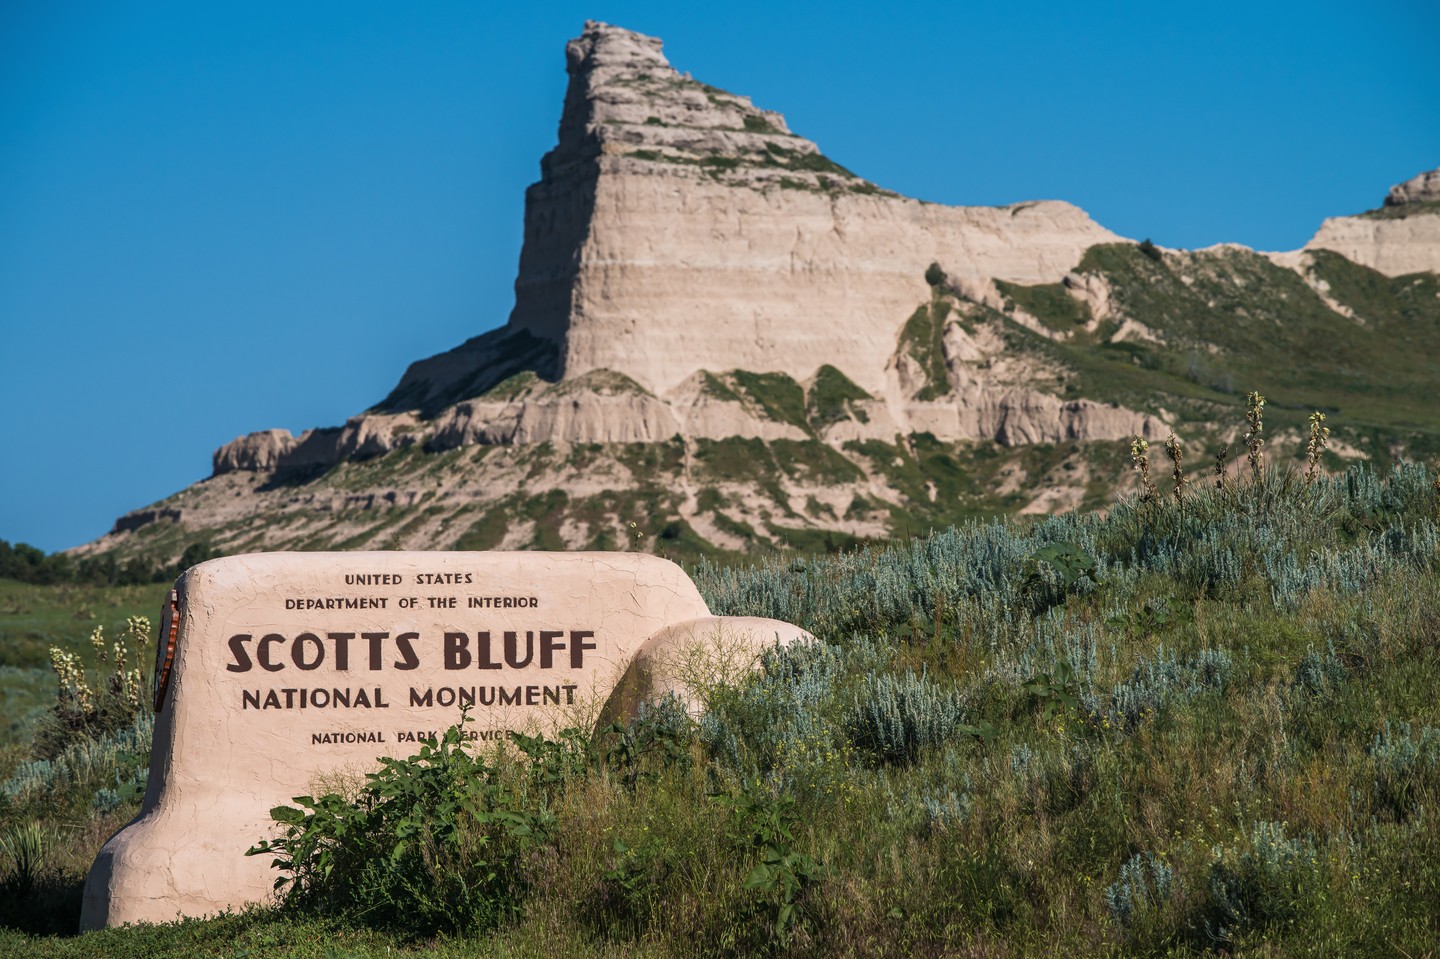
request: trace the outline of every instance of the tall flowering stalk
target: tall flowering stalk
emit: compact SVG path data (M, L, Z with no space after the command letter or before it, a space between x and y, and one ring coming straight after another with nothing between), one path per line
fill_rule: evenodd
M89 638L95 667L93 687L78 655L56 647L50 648L50 661L58 683L55 714L64 727L75 730L88 727L97 722L104 726L119 722L128 722L140 713L144 705L142 665L144 661L143 649L149 641L150 621L145 616L131 616L127 621L125 630L114 643L107 642L103 626L96 626Z
M1174 483L1173 496L1177 503L1183 506L1187 481L1183 466L1183 446L1172 432L1165 445L1165 450L1172 463L1172 476Z
M1331 430L1323 425L1326 419L1325 414L1319 411L1315 411L1308 417L1309 431L1309 440L1307 446L1307 457L1308 463L1306 475L1307 485L1313 482L1318 469L1318 465L1322 455L1328 447Z
M78 657L57 647L50 647L51 666L56 675L58 684L56 710L63 716L83 723L95 713L95 698Z
M1150 465L1148 453L1148 442L1137 434L1132 437L1130 447L1130 456L1132 468L1139 472L1142 490L1142 500L1151 503L1158 502L1159 496L1150 472Z
M1246 401L1247 406L1245 416L1248 426L1244 437L1253 478L1258 482L1263 466L1263 411L1266 400L1259 392L1252 391L1247 394Z

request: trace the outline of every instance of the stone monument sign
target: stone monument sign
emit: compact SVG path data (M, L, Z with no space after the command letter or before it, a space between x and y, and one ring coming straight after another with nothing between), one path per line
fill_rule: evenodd
M319 779L375 769L377 756L408 756L459 719L461 707L471 707L471 736L481 742L505 739L508 731L551 732L569 726L591 727L599 715L627 711L605 703L637 652L729 633L743 649L805 637L792 625L770 620L713 617L694 585L677 565L650 555L630 553L353 552L257 554L214 560L192 568L179 579L163 614L155 677L156 720L148 783L140 814L106 843L86 878L81 923L83 929L210 914L268 898L275 876L267 857L245 857L245 850L273 829L268 810L314 790Z

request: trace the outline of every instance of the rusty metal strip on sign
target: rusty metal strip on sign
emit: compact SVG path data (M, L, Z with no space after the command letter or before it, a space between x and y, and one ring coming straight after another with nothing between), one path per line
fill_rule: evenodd
M180 615L177 589L171 589L162 624L162 645L157 651L157 660L154 681L154 710L158 713L162 709L168 687L177 644Z

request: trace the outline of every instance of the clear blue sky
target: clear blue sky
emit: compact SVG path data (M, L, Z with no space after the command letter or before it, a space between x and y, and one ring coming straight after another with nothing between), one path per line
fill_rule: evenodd
M565 82L563 48L588 16L660 36L676 68L778 110L833 158L886 187L929 200L963 205L1066 198L1121 234L1186 248L1231 240L1270 250L1301 246L1325 216L1376 207L1389 184L1440 164L1440 7L1431 0L1402 2L902 4L616 3L116 2L38 0L0 5L0 537L58 550L103 534L120 513L155 501L208 474L212 448L252 429L337 425L385 395L408 363L505 322L521 240L523 192L554 139Z

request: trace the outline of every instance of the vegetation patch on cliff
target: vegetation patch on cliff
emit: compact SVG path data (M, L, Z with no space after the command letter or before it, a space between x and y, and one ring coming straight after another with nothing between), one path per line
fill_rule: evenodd
M1007 302L1033 316L1048 328L1062 334L1071 334L1091 321L1092 316L1088 306L1069 294L1062 283L1043 284L1027 286L996 279L995 286Z
M951 392L944 348L944 329L953 307L950 299L937 289L929 302L919 306L906 322L900 334L900 351L914 361L925 382L914 394L914 398L923 401L935 400Z
M806 410L808 423L817 431L844 419L853 418L862 423L868 422L868 414L856 404L873 398L834 366L827 364L819 368L806 397Z
M1319 408L1344 425L1346 441L1383 460L1391 457L1390 446L1398 443L1417 457L1440 453L1440 412L1431 400L1435 387L1433 356L1440 355L1440 279L1428 274L1391 278L1323 250L1309 254L1308 278L1257 253L1237 248L1148 256L1132 244L1092 246L1075 270L1102 276L1109 290L1112 314L1092 333L1081 329L1056 342L1011 323L1005 333L1012 349L1036 355L1068 371L1063 393L1143 409L1166 408L1182 422L1209 429L1232 407L1241 384L1262 384L1276 428L1300 430L1309 411ZM1067 321L1063 310L1045 307L1055 290L1006 284L1006 296L1057 330ZM1125 321L1140 323L1165 345L1140 338L1116 339Z

